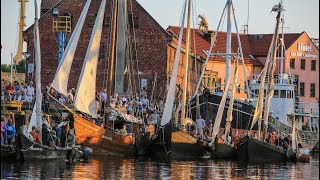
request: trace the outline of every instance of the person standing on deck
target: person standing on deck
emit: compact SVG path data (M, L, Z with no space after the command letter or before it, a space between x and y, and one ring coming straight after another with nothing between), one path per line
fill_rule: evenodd
M32 126L32 131L30 133L33 138L34 141L38 143L41 143L39 134L36 132L36 126Z
M153 110L153 112L150 117L151 123L152 124L154 125L154 132L157 132L158 122L159 116L156 110Z
M199 117L196 121L196 127L198 134L199 135L197 139L200 139L202 142L204 138L203 135L203 130L205 126L205 120L201 118L203 117L200 116Z

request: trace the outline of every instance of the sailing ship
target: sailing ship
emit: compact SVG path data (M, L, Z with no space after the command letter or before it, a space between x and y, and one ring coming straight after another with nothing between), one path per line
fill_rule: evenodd
M139 143L136 147L136 138L131 136L123 136L115 129L121 129L123 125L130 124L135 134L142 125L143 121L135 117L124 114L121 110L110 107L110 99L115 84L114 79L114 64L116 41L116 33L120 40L121 35L117 31L117 18L123 19L126 2L115 0L113 4L113 14L111 52L109 63L108 78L108 94L105 111L103 117L99 116L96 111L95 95L96 89L96 78L98 59L101 37L103 21L105 12L106 0L102 0L95 22L82 69L76 90L74 101L74 108L70 108L61 103L56 99L49 95L51 102L66 109L70 115L69 118L73 123L73 127L76 135L76 142L81 145L91 147L96 155L107 155L132 156L137 154L142 155L146 153L145 147L148 143L149 139L148 132L142 135L138 134ZM87 0L77 24L65 50L57 70L51 88L67 97L68 80L73 59L81 31L91 0ZM119 25L123 30L125 30L123 25ZM95 123L102 120L102 124Z
M302 102L298 102L294 95L297 91L297 76L288 74L281 71L279 74L274 75L275 82L274 83L275 94L270 103L270 113L268 122L270 125L269 130L270 132L279 130L285 134L290 134L293 125L292 121L291 112L294 112L297 120L301 122L305 117L311 117L318 118L319 114L310 114L318 112L318 107L309 105L312 107L313 111L307 111ZM231 125L233 133L237 130L242 132L246 132L250 129L251 119L253 118L257 97L262 82L259 78L262 76L254 74L250 89L249 91L249 85L245 74L244 78L245 78L246 87L245 91L248 96L246 99L234 99L233 109L232 114L233 118ZM206 88L201 92L195 95L191 98L188 111L193 119L197 117L199 113L207 120L215 119L218 113L220 103L223 95L220 90L223 85L219 85L212 89ZM298 133L301 138L301 142L304 147L314 147L319 140L318 132L316 131L302 130L302 123L297 123ZM282 49L281 56L282 62L284 59L283 55L284 43L284 35L282 32L281 45ZM196 91L197 92L202 82L203 73L203 69ZM211 53L212 49L211 47L207 54L214 56L222 53ZM222 121L219 128L223 129L226 125L226 121ZM221 119L227 119L228 113L224 111ZM258 124L255 124L251 130L258 131ZM207 63L210 57L207 57L203 67L205 69ZM241 43L239 40L239 34L237 31L238 43L241 47ZM230 97L227 97L226 104L230 103ZM241 60L243 60L243 53L240 51ZM228 109L227 104L223 108ZM218 29L215 34L219 33ZM244 67L243 71L246 75ZM269 77L265 79L270 79Z
M190 22L191 0L187 0L184 4L184 8L178 43L178 47L177 48L169 86L168 85L164 111L160 123L160 127L151 140L150 145L150 153L152 158L159 159L194 159L201 158L203 154L204 150L204 146L193 136L184 129L185 124L186 126L187 119L185 115L186 101L186 96L188 77L188 65L190 42ZM187 27L186 56L184 74L184 79L182 101L181 122L182 126L178 127L178 116L173 116L173 114L177 114L180 109L179 101L173 102L178 98L175 98L176 92L176 85L181 48L183 32L185 20L186 8L187 10Z
M268 134L268 125L270 106L270 101L274 94L274 74L276 63L278 39L279 35L279 27L281 15L283 8L282 2L272 7L272 11L278 12L276 19L277 21L273 37L264 69L262 71L261 79L261 83L259 91L258 100L254 113L250 130L252 129L254 124L258 122L258 137L254 137L250 135L242 138L237 144L237 154L239 159L243 160L243 158L249 162L263 162L278 161L282 161L287 159L286 153L287 150L281 147L271 140L273 138L270 138L270 142L266 142ZM269 70L269 82L266 88L265 85L266 77ZM265 104L263 106L264 96L264 92L266 92ZM263 114L263 128L261 128L262 116ZM263 129L263 133L261 135L261 129Z
M36 99L31 118L28 127L24 125L20 127L19 137L18 139L21 144L17 145L19 148L19 152L24 160L45 159L67 159L71 152L73 148L71 147L50 147L46 145L43 145L34 141L30 133L31 127L36 125L39 129L39 132L41 132L42 122L43 124L42 117L42 104L41 81L41 61L40 42L39 35L38 18L37 1L35 0L35 16L34 29L35 35L34 40L35 52L36 74Z

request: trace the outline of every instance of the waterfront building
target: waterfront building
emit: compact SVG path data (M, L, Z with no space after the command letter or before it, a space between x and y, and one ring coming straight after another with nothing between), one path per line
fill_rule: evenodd
M156 88L155 92L157 97L164 97L167 84L169 80L170 69L174 61L174 56L172 56L172 38L152 17L136 0L132 0L132 3L128 1L127 7L128 21L128 31L129 36L127 46L131 46L131 52L127 58L132 61L135 79L135 88L137 92L139 87L138 76L146 87L148 94L148 98L150 97L156 75ZM59 35L56 30L59 28L72 29L66 32L66 39L68 40L78 20L81 11L86 1L80 0L69 1L65 0L60 1L42 0L41 16L39 23L41 44L42 68L42 77L41 82L45 85L51 83L58 65ZM69 81L69 88L76 86L80 74L93 26L100 2L98 1L92 1L82 30L71 70ZM111 1L107 1L106 9L106 13L103 26L102 38L100 47L99 60L97 72L97 89L105 87L103 82L107 80L107 73L106 71L109 58L110 41L111 17ZM33 30L31 25L24 33L24 38L28 44L28 51L33 52ZM33 53L27 60L28 66L32 65L34 61ZM124 90L126 91L128 86L127 75L126 73L124 83ZM184 57L180 57L180 68L182 68L182 64ZM33 73L30 73L28 79L34 79ZM70 17L69 20L60 20L66 16ZM190 74L194 75L195 70L192 70ZM59 21L64 21L58 25Z

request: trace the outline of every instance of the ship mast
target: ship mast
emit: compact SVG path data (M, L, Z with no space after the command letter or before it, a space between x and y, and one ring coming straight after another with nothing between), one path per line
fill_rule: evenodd
M13 57L13 62L14 64L18 64L23 58L23 53L22 55L23 47L23 30L26 25L25 22L26 15L25 17L25 8L26 2L29 2L29 0L18 0L19 3L20 1L20 16L19 29L19 33L18 48L17 52L14 58Z
M191 0L188 0L187 20L187 24L186 39L186 51L185 56L186 54L186 59L184 65L184 72L183 89L182 106L181 121L181 125L185 125L186 111L186 105L187 97L186 99L187 93L188 73L189 58L190 44L190 24L191 4Z
M109 62L108 70L107 87L107 94L106 109L105 116L104 121L105 119L104 126L106 126L106 120L108 120L111 112L111 108L110 104L111 96L113 92L114 82L114 74L115 60L114 62L115 57L115 53L116 37L117 25L116 27L117 21L117 14L118 4L118 0L114 0L113 5L114 6L113 8L112 27L112 32L111 51Z

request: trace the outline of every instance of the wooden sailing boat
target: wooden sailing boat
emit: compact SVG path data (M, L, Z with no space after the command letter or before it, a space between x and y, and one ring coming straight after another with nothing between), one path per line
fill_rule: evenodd
M42 117L42 109L41 111L42 104L41 81L41 60L40 43L39 34L38 19L37 0L35 0L35 9L34 38L35 53L36 73L36 99L28 129L25 125L20 128L19 138L21 141L21 147L20 151L23 156L23 160L46 159L66 159L71 152L72 148L70 147L51 147L35 142L32 137L29 133L31 131L31 127L35 125L39 128L40 135L41 137Z
M214 143L212 154L213 157L216 158L230 159L235 157L236 154L233 142L231 142L231 135L229 138L230 129L231 131L232 114L234 102L234 96L236 89L236 87L238 87L238 56L237 56L235 60L234 66L235 66L234 70L235 74L233 80L232 88L231 88L229 105L227 115L225 130L223 137L218 137L217 134L219 132L221 120L225 104L225 99L227 98L223 95L216 118L213 130L213 135L212 139ZM227 87L224 92L226 95L228 92ZM217 139L222 138L222 142ZM216 119L220 117L220 120ZM230 82L227 82L227 86L228 84Z
M240 140L237 144L237 155L240 160L245 160L249 162L262 162L277 161L281 161L286 159L286 152L283 148L266 142L265 140L267 135L270 101L273 95L274 91L274 74L276 63L276 55L278 40L279 32L279 28L281 13L283 10L282 3L277 4L271 10L278 13L276 18L277 20L275 30L271 44L265 66L262 72L261 79L261 84L259 92L258 100L252 122L251 129L252 129L255 123L258 122L258 138L253 137L248 135ZM268 69L269 71L269 81L265 103L263 107L264 93L265 88L264 86ZM261 125L263 110L264 106L264 120L263 135L261 138Z
M77 143L86 146L93 148L94 154L109 155L130 156L136 154L135 137L121 135L114 129L121 129L124 124L129 124L133 127L133 131L136 132L142 124L142 121L132 116L127 116L115 109L107 108L106 117L97 117L95 100L96 82L96 75L101 36L106 0L102 0L93 29L81 74L78 83L74 103L76 109L84 114L79 114L76 111L65 106L55 99L54 103L59 104L69 111L73 115L69 117L73 120ZM59 65L52 87L66 96L67 90L68 78L75 50L85 16L91 0L88 0L84 8L83 13L80 17L79 21L72 37L75 36L74 40L70 40L62 60ZM113 12L112 47L109 64L108 91L107 105L110 105L111 90L114 86L114 57L116 32L117 12L125 5L125 1L121 1L122 5L118 7L118 0L115 0ZM149 141L149 138L146 134L139 141L142 145ZM93 121L94 119L99 120L104 118L102 126ZM143 151L137 151L141 154L146 153ZM91 117L83 116L85 114Z
M185 131L178 128L175 123L173 115L174 111L179 111L179 103L176 103L176 108L174 108L177 74L178 76L178 68L181 49L183 30L185 19L185 12L188 8L187 27L186 56L186 60L185 64L184 75L183 96L182 101L182 110L181 121L182 125L185 125L186 121L185 115L186 99L187 76L188 72L187 70L188 66L190 39L190 22L191 0L185 1L183 14L181 27L179 37L178 46L176 50L176 53L170 81L166 98L165 106L163 114L161 121L159 130L156 134L152 139L150 145L150 153L153 158L160 159L190 159L201 158L204 148L197 141L197 139Z

